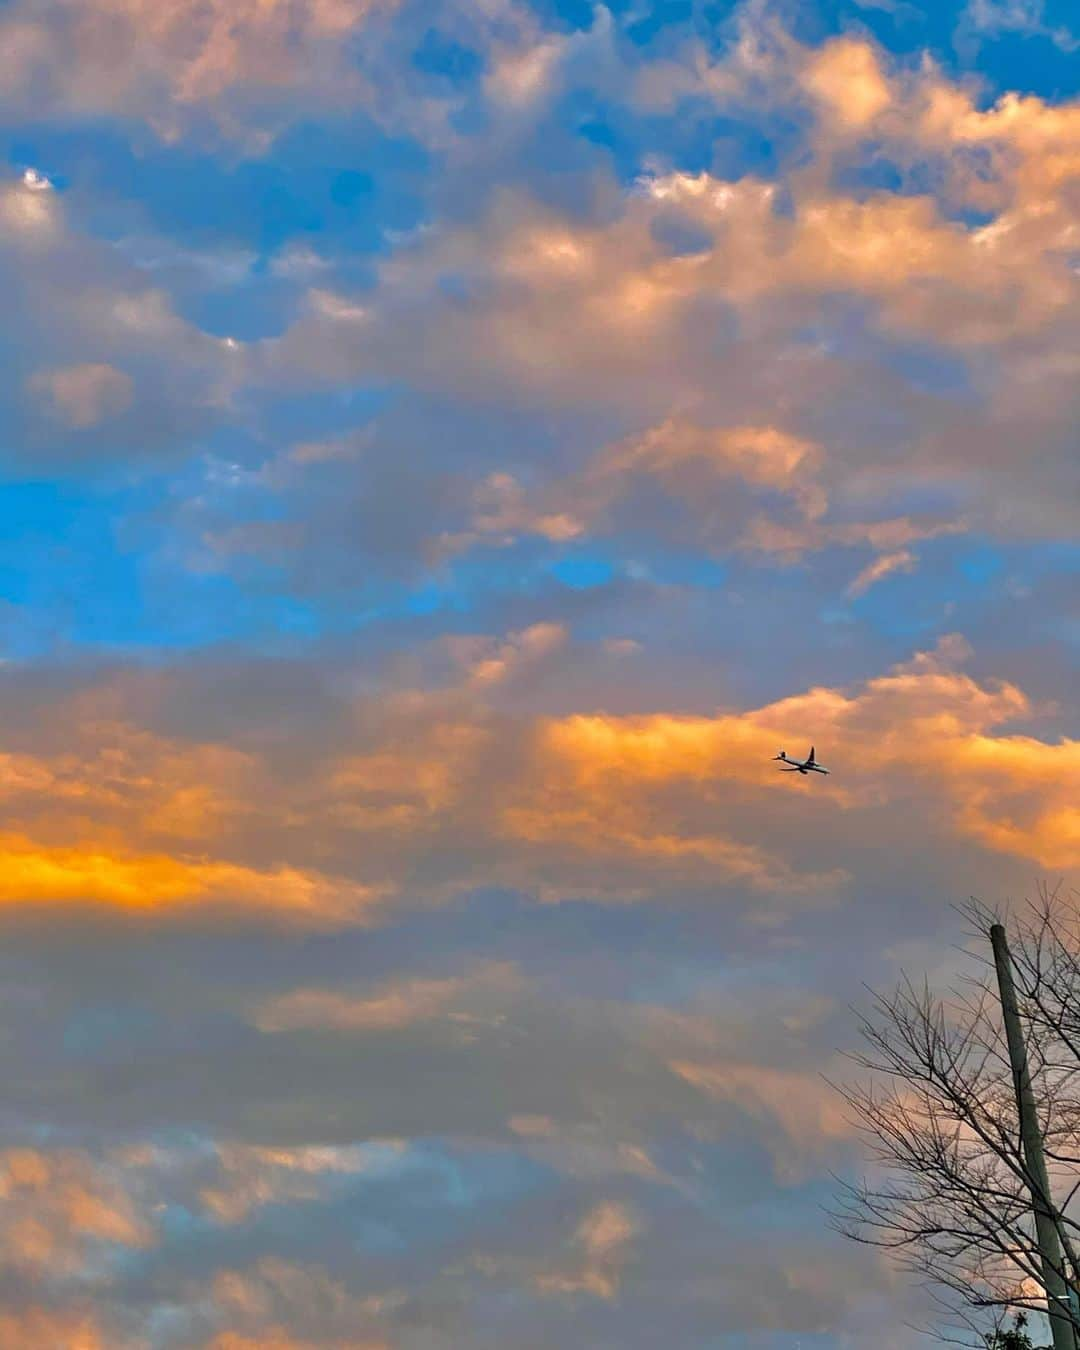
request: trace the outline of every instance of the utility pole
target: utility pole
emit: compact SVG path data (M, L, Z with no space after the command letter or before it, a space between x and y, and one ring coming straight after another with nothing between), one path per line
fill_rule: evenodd
M1063 1274L1064 1269L1061 1243L1054 1217L1050 1188L1012 972L1011 958L1005 928L995 923L990 931L1009 1055L1017 1100L1022 1148L1035 1219L1043 1287L1045 1291L1054 1350L1077 1350L1077 1340L1067 1310L1074 1304Z

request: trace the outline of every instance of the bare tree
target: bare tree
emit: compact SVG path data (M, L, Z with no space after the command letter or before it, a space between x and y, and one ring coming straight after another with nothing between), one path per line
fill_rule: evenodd
M976 900L962 907L984 968L941 996L907 979L889 996L873 995L869 1012L858 1019L864 1048L851 1058L870 1075L862 1084L839 1088L870 1151L871 1174L857 1184L843 1183L833 1225L854 1240L891 1249L903 1265L927 1281L968 1344L1000 1343L1005 1316L1047 1310L1044 1281L1060 1276L1066 1290L1055 1331L1055 1343L1080 1342L1080 1267L1076 1261L1080 1240L1080 962L1080 907L1077 896L1044 889L1008 917L1013 975L1046 1164L1049 1195L1025 1150L1018 1107L1018 1086L1010 1060L987 934L1003 918ZM1058 1255L1048 1269L1036 1230L1033 1198L1056 1232Z

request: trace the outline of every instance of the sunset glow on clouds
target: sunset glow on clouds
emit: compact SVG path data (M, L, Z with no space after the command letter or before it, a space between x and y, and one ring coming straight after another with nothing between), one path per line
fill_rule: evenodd
M1080 110L1074 14L1057 2L871 6L850 0L588 6L565 0L281 0L12 2L0 10L0 272L6 285L4 542L0 547L0 921L4 926L0 1345L94 1350L546 1350L552 1346L908 1349L926 1303L890 1266L825 1230L830 1175L857 1172L862 1149L824 1077L842 1077L861 986L949 972L963 897L999 901L1080 869L1076 679L1080 587ZM814 743L830 778L780 777L771 756Z

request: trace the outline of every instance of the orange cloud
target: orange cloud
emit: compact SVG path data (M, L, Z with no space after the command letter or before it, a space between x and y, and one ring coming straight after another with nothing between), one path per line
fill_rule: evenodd
M0 1231L5 1261L27 1280L80 1272L85 1264L88 1243L96 1240L140 1249L155 1242L155 1232L135 1208L130 1197L110 1175L81 1154L70 1151L50 1153L23 1147L0 1153Z
M505 833L520 845L531 844L551 858L565 857L599 876L619 858L650 870L656 882L665 874L671 882L723 876L765 889L809 893L834 889L845 879L842 873L818 875L794 870L760 841L732 839L714 817L707 831L692 829L684 800L662 802L663 789L678 783L700 793L720 781L764 784L769 776L768 756L775 751L775 736L741 716L706 718L658 715L639 717L577 716L546 722L538 729L532 766L498 817ZM620 875L612 889L626 888L626 879Z
M930 752L928 770L936 758L938 769L948 783L960 829L996 852L1032 859L1041 867L1056 870L1080 867L1080 811L1072 786L1080 769L1080 741L1064 739L1052 745L1027 736L990 737L977 734L955 748L955 754Z
M488 476L474 493L474 512L471 522L471 533L445 541L451 551L467 546L479 537L502 537L507 543L520 534L533 534L557 542L564 542L579 537L585 528L581 520L568 510L538 511L531 508L525 491L510 474L497 473Z
M648 476L660 481L668 491L691 500L713 480L740 478L750 484L792 494L805 518L821 516L827 504L824 491L816 480L823 456L821 447L772 425L707 428L681 418L673 418L604 452L584 474L583 494L588 501L589 490L609 498L621 492L633 476ZM576 484L573 495L580 495Z
M99 904L135 911L180 913L202 906L261 911L285 920L317 926L363 921L365 913L379 898L375 891L360 884L286 866L262 870L217 860L188 860L161 854L120 853L91 845L72 847L43 847L22 835L0 835L0 906Z
M599 1299L612 1300L617 1295L623 1269L629 1257L629 1246L640 1231L639 1219L627 1205L604 1201L588 1212L581 1221L570 1244L576 1255L576 1261L557 1271L537 1275L534 1286L543 1293L563 1295L588 1294Z
M454 638L441 645L454 677L438 687L374 692L343 719L335 748L294 764L210 745L180 747L113 720L87 720L66 741L80 748L57 755L8 754L0 763L7 830L0 833L0 906L92 905L167 917L221 910L315 927L375 921L392 902L439 902L474 886L509 886L548 901L573 896L620 901L736 883L786 904L833 905L847 885L848 835L858 814L917 796L958 839L1051 869L1070 867L1080 859L1077 812L1068 792L1078 761L1077 741L1048 742L1007 727L1038 715L1017 685L978 682L958 669L966 647L957 639L852 689L817 687L761 707L696 716L667 711L617 716L604 711L510 722L502 704L515 682L566 660L567 633L558 625L539 625L504 638ZM261 1014L281 1024L406 1025L498 985L495 971L475 987L438 980L341 995L296 993ZM771 759L780 744L800 752L804 736L814 740L835 775L813 783L815 846L804 847L805 812L789 818L786 806L810 787L803 779L785 780L783 798Z
M836 886L838 877L796 874L755 839L733 842L716 825L705 835L690 827L688 798L668 792L680 784L699 797L720 785L737 799L775 785L771 756L779 745L794 745L811 727L820 747L844 767L843 775L813 784L841 810L858 810L912 784L939 799L959 832L989 847L1056 869L1080 863L1080 816L1069 789L1080 761L1080 741L1051 744L1026 736L991 734L999 724L1032 714L1027 698L1013 685L986 687L948 666L954 651L947 646L941 658L930 656L871 681L854 693L820 688L750 712L683 718L666 714L638 717L578 716L546 722L539 728L533 772L500 817L504 830L517 839L575 851L595 862L629 853L658 867L688 859L752 883L777 890Z
M0 1311L0 1343L8 1350L42 1350L46 1347L62 1347L66 1350L121 1350L116 1342L104 1338L93 1315L32 1308L17 1312Z
M382 1340L335 1339L331 1341L321 1339L317 1342L296 1338L280 1327L267 1327L254 1337L232 1332L221 1333L205 1344L205 1350L392 1350L389 1342Z
M881 554L860 571L847 588L848 595L854 597L864 594L877 582L896 572L912 572L916 564L916 556L909 549L901 549L894 552Z
M844 37L833 40L811 54L802 73L804 85L824 106L833 122L848 132L863 132L874 122L875 118L893 102L895 95L884 73L878 54L869 43L855 39Z
M244 799L255 794L260 766L254 758L224 746L180 744L153 735L128 722L96 717L93 709L77 706L64 712L69 731L66 743L81 746L50 754L11 753L0 755L0 793L9 821L16 819L28 829L70 834L85 829L104 835L119 823L127 833L136 822L140 834L148 838L208 843L249 812Z

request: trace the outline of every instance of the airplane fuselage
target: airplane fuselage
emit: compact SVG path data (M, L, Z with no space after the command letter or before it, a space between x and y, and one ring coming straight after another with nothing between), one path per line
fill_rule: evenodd
M789 767L791 771L797 771L804 776L813 771L828 776L829 770L818 764L811 759L804 761L798 761L787 756L785 752L782 751L775 757Z

